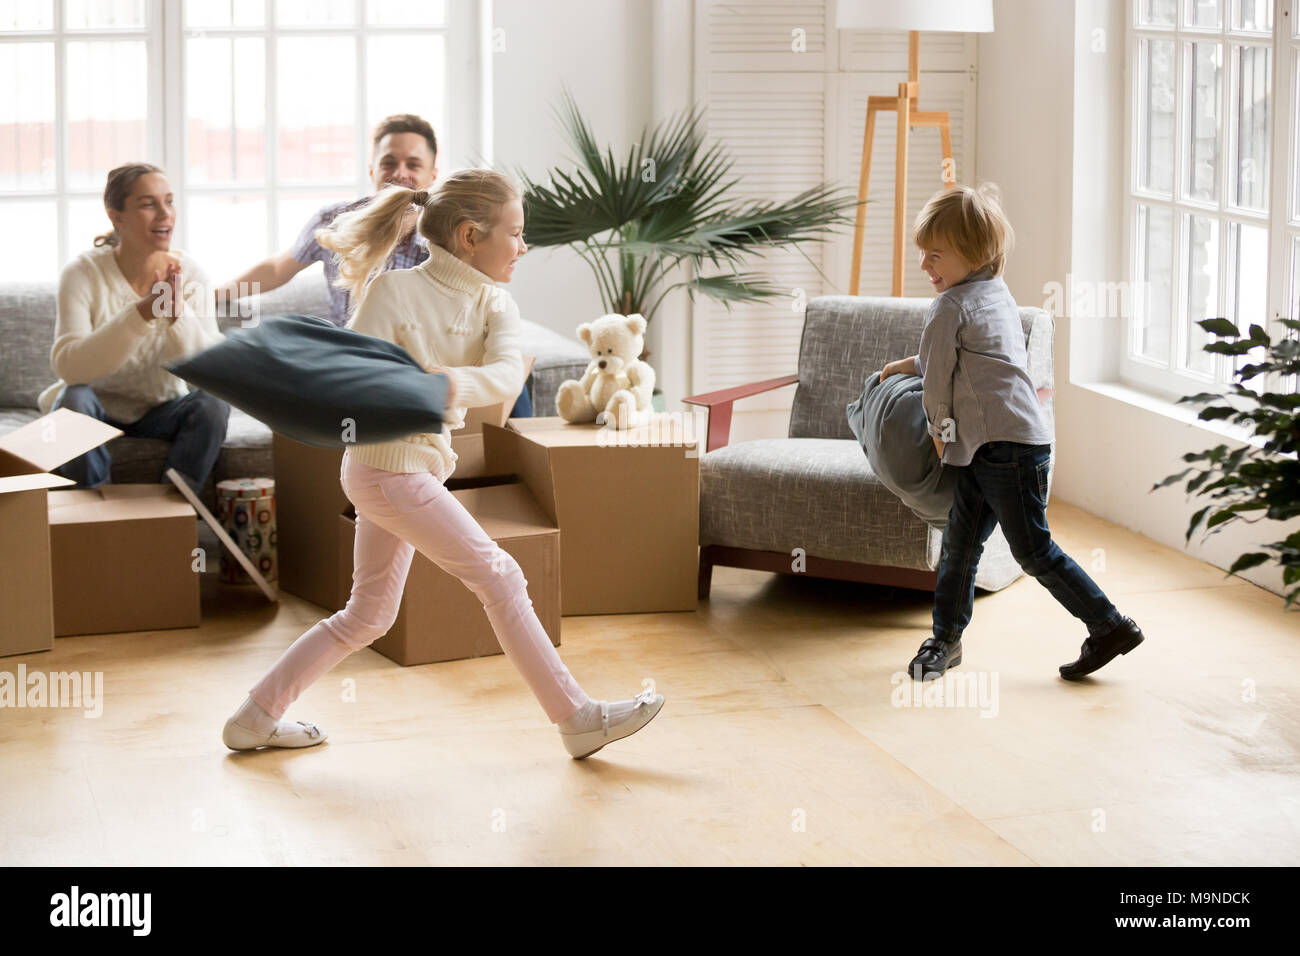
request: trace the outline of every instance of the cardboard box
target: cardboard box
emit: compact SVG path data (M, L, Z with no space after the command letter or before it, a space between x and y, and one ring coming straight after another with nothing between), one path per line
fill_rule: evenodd
M123 433L118 428L68 409L59 409L0 437L0 560L0 657L52 649L54 636L54 606L50 540L48 489L74 486L74 481L48 472Z
M620 432L600 426L568 424L558 417L510 419L505 429L489 425L484 430L487 457L526 482L549 518L559 527L563 543L561 573L563 614L601 614L696 610L698 581L699 465L697 439L683 429L677 416L659 415L651 424Z
M338 482L344 449L329 449L307 445L276 433L273 437L274 477L276 481L278 587L332 611L340 610L338 569L340 556L339 515L351 505ZM452 447L458 456L456 469L447 487L485 475L482 430L484 423L504 424L513 408L515 399L466 411L465 428L452 431ZM524 356L525 378L533 365L532 357Z
M461 581L418 552L413 557L397 619L388 632L369 646L401 665L412 665L469 658L503 653L478 597ZM560 533L524 485L511 483L452 492L478 521L488 535L517 561L528 583L528 592L538 617L555 647L560 645ZM338 577L340 589L336 604L345 605L351 589L356 518L351 507L338 519L340 538Z
M170 484L106 484L94 489L58 490L49 492L49 519L55 636L196 627L200 624L200 572L196 570L197 526L195 511L181 493ZM208 560L219 560L219 555L207 555Z

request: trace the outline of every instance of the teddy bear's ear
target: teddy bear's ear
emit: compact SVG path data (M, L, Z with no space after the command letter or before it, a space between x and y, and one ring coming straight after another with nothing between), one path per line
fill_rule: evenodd
M582 323L577 330L577 336L581 341L590 346L592 341L592 327L590 323Z
M629 330L636 335L640 335L644 333L647 327L646 319L639 312L625 316Z

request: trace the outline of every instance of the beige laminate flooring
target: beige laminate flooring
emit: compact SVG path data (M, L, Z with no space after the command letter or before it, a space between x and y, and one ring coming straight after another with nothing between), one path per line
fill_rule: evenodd
M253 591L204 581L204 624L198 629L62 638L52 652L0 660L3 671L104 671L104 714L92 719L73 709L0 709L0 864L778 864L1207 865L1296 863L1300 841L1300 616L1281 612L1281 598L1059 501L1048 516L1058 544L1088 568L1101 548L1107 565L1093 577L1147 633L1146 643L1081 684L1062 682L1055 668L1075 657L1086 632L1030 577L997 594L978 594L960 668L997 696L968 707L896 706L891 675L902 671L931 626L927 594L717 568L712 597L692 613L565 618L560 653L593 697L627 698L650 677L668 702L648 728L582 762L572 758L504 656L403 669L369 649L354 655L308 690L286 716L315 720L331 734L327 743L307 750L232 754L220 742L221 724L265 670L323 611L289 594L271 607Z

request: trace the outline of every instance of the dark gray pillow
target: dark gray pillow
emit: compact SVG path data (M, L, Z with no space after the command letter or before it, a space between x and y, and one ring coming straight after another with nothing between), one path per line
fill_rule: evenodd
M845 408L849 426L863 448L873 473L923 521L942 531L952 504L957 475L954 469L942 466L929 433L922 400L923 390L921 377L908 374L895 374L880 382L880 369L865 378L863 395Z
M427 373L403 348L382 339L336 326L324 319L300 315L262 316L256 326L229 329L223 342L165 367L171 373L225 401L266 424L271 430L312 446L338 448L397 440L415 433L440 433L449 383L444 375ZM351 433L344 433L349 420L353 423Z

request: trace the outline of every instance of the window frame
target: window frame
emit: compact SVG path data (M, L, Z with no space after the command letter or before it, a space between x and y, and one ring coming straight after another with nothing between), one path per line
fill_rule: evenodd
M38 281L55 280L67 263L89 246L92 236L70 236L70 207L75 201L102 200L103 187L72 187L67 123L67 43L82 40L144 40L147 55L144 159L166 169L180 212L173 248L189 249L193 222L185 210L195 196L256 195L266 199L266 255L281 251L279 198L336 190L360 197L372 191L367 171L371 130L368 125L366 58L369 37L411 34L413 27L369 23L365 0L354 0L354 23L348 26L278 26L275 0L264 0L264 23L259 26L186 28L183 0L143 0L145 24L142 28L69 29L66 25L66 0L52 0L52 18L49 30L0 31L0 43L54 43L54 182L51 188L0 191L0 205L21 202L54 202L57 218L54 272L36 277ZM356 43L355 155L356 175L353 179L286 183L279 180L277 136L267 135L266 175L257 182L194 185L188 182L188 156L185 43L196 31L212 37L262 37L266 45L266 128L275 131L278 107L275 68L276 38L283 36L349 37ZM445 36L445 128L438 130L440 166L443 172L471 163L491 163L490 106L490 4L478 5L474 0L446 0L446 21L443 25L414 28L423 33ZM249 267L264 256L250 252ZM212 276L218 282L232 277Z
M1300 38L1295 37L1295 16L1300 10L1300 0L1273 0L1273 33L1231 30L1235 0L1223 0L1223 23L1217 28L1184 26L1182 22L1192 0L1176 0L1174 26L1140 25L1138 19L1142 0L1128 0L1125 39L1125 103L1123 144L1125 161L1123 262L1131 301L1124 317L1118 368L1121 382L1174 400L1200 391L1221 391L1235 381L1235 369L1259 358L1216 355L1210 375L1177 366L1196 318L1181 319L1187 298L1186 276L1181 266L1184 251L1183 216L1201 214L1219 223L1215 316L1228 316L1230 235L1233 222L1265 228L1268 242L1266 309L1262 324L1274 341L1291 332L1277 320L1294 312L1289 297L1300 298L1300 267L1293 275L1290 254L1292 241L1300 243L1300 223L1291 217L1291 198L1300 186L1296 174L1296 108L1300 100ZM1233 46L1251 46L1271 49L1271 87L1266 148L1269 158L1266 211L1240 209L1227 202L1232 177L1228 167L1239 154L1230 94L1234 87ZM1138 188L1140 48L1143 39L1172 41L1174 49L1173 171L1168 197ZM1221 44L1218 156L1213 203L1182 197L1191 144L1187 142L1186 117L1189 106L1184 89L1189 44L1201 38ZM1166 364L1139 354L1137 336L1143 288L1138 285L1138 218L1142 206L1169 210L1171 215L1169 347ZM1258 391L1284 389L1277 374L1269 373L1244 384ZM1237 318L1238 325L1245 333L1252 320Z

